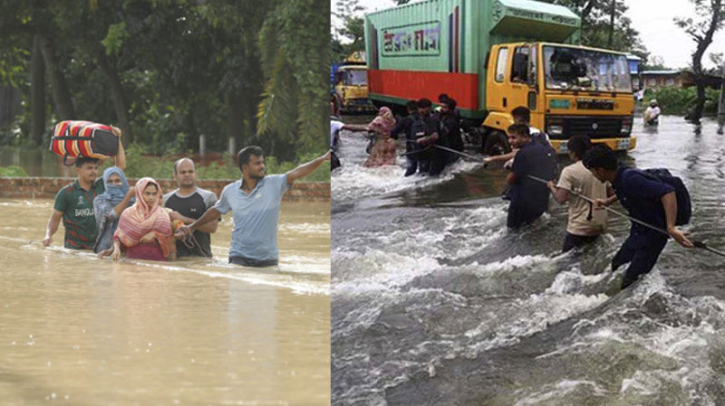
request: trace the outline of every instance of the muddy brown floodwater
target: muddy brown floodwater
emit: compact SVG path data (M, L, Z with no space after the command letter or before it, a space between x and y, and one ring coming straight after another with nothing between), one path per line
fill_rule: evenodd
M3 405L69 404L76 405L320 405L330 404L330 230L329 203L283 203L279 230L280 266L256 270L226 264L231 234L231 216L226 216L212 238L213 260L198 258L166 263L130 260L98 260L90 253L62 249L63 227L54 235L54 245L45 249L40 244L52 206L51 200L0 200L0 382L0 398Z

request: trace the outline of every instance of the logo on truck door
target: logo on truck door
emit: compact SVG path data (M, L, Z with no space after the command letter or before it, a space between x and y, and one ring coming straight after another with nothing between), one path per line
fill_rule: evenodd
M435 21L418 24L387 28L382 30L382 56L433 56L440 55L441 50L440 35L440 22Z

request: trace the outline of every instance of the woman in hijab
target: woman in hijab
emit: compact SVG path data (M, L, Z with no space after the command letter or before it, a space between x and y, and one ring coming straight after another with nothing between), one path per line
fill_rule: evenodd
M120 168L114 166L106 169L103 175L103 180L105 188L105 192L96 197L93 202L94 212L96 219L98 233L94 248L94 252L99 253L111 248L113 244L113 236L116 230L121 212L130 204L134 202L135 189L130 189L124 173Z
M114 238L113 250L111 255L113 260L118 260L121 255L121 248L125 246L127 258L163 261L175 259L175 241L173 237L171 218L166 210L161 206L162 192L158 183L152 178L146 177L139 180L135 185L136 203L122 212Z
M362 125L353 125L345 124L342 128L347 130L356 131L366 131L375 133L375 142L370 152L370 155L363 165L366 167L374 167L386 165L394 165L396 162L396 142L390 137L390 132L397 123L390 108L386 107L382 107L373 121L366 126Z

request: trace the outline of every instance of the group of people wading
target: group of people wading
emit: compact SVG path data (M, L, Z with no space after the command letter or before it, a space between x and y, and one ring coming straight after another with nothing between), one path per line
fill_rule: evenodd
M186 256L212 257L210 234L215 232L222 215L232 211L234 223L229 262L239 265L261 267L278 265L277 228L282 197L295 181L308 175L330 158L330 152L284 174L266 176L263 150L255 146L246 147L237 153L237 164L243 178L225 187L219 199L213 192L198 187L195 163L190 158L182 158L175 162L173 175L179 188L164 195L158 181L148 177L141 178L131 188L125 176L125 156L121 145L115 166L107 168L97 180L99 160L81 157L75 161L77 180L58 191L43 242L43 246L50 246L61 221L65 227L64 248L91 250L101 258L108 256L117 261L125 252L126 258L162 261L167 261Z
M404 117L395 118L389 107L381 107L377 116L367 125L344 124L333 116L331 123L331 148L336 151L340 138L340 130L367 132L371 134L371 141L368 147L369 156L363 165L367 167L376 167L396 164L396 155L397 141L402 138L405 143L406 168L405 177L415 174L437 176L450 164L456 161L459 157L454 151L463 152L463 147L456 101L445 94L440 94L439 99L440 107L434 113L431 100L425 98L408 102L406 106L408 114ZM336 165L333 161L333 170Z
M512 110L513 123L506 131L509 144L512 148L511 153L483 158L485 164L500 162L509 170L504 198L510 201L507 218L507 227L516 230L533 223L548 209L550 195L560 204L568 203L568 223L563 243L564 252L593 243L607 230L607 212L604 208L619 201L633 219L629 236L612 259L612 272L628 262L621 288L625 288L652 269L670 237L688 249L694 245L676 226L689 222L690 210L689 194L680 179L673 176L666 170L639 170L619 165L615 153L604 144L593 145L586 135L573 135L566 144L568 155L573 163L563 169L556 183L558 168L555 150L550 145L548 135L530 125L530 110L521 106ZM456 101L444 94L439 97L440 109L435 113L431 112L431 101L427 99L412 101L407 105L408 115L396 121L388 107L381 108L377 117L367 126L344 124L333 119L331 130L333 148L339 141L339 130L344 129L355 131L370 131L375 133L376 141L364 166L395 165L396 140L401 133L405 135L406 177L418 173L437 175L463 151Z

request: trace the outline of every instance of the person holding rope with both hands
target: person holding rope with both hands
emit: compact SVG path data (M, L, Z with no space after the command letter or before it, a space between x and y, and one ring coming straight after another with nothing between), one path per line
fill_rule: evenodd
M607 210L593 210L593 204L586 199L581 198L579 194L596 199L605 199L615 194L612 188L606 184L601 182L584 166L582 159L587 151L592 147L589 137L582 135L576 135L567 140L567 147L569 158L575 163L563 168L557 185L551 180L547 184L555 201L560 204L569 203L567 228L562 250L564 252L592 243L606 230L607 216ZM569 193L573 191L578 193Z
M532 223L542 215L548 209L549 191L546 185L536 182L532 177L551 179L555 178L557 165L553 150L538 142L533 141L529 130L529 126L525 124L513 124L507 128L508 140L511 146L518 150L506 182L510 185L510 202L507 220L507 226L513 230Z
M629 236L612 260L612 271L616 271L620 266L626 263L630 264L625 272L622 284L622 290L635 282L640 276L648 273L653 268L669 237L674 238L682 247L693 248L693 243L676 226L678 204L674 186L654 179L643 172L624 166L618 167L615 153L604 145L597 145L585 154L583 161L585 167L602 183L609 182L617 194L605 199L599 198L593 200L595 209L609 206L618 200L629 212L632 222Z

